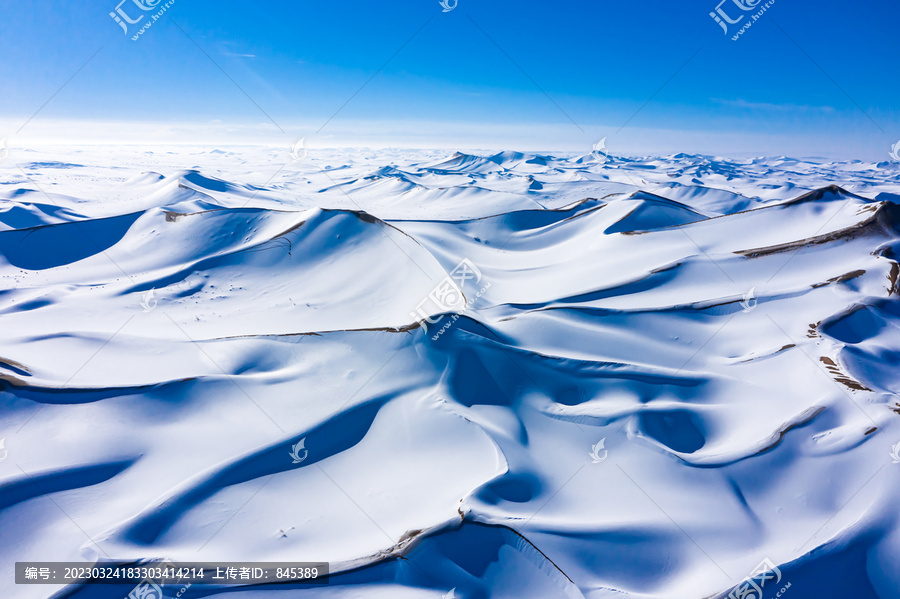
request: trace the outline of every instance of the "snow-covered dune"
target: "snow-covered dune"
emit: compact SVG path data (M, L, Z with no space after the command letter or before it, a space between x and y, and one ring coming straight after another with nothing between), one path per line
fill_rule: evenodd
M0 170L0 433L6 452L0 462L0 569L9 573L16 561L115 561L166 558L179 562L329 561L332 574L329 585L193 586L189 597L391 597L659 599L725 597L765 560L777 569L763 596L814 597L900 598L900 396L900 165L801 161L780 157L737 161L683 154L665 157L557 156L521 153L323 152L292 162L284 151L255 148L118 152L102 148L22 152ZM2 576L0 597L122 598L131 589L110 584L63 588L19 585Z

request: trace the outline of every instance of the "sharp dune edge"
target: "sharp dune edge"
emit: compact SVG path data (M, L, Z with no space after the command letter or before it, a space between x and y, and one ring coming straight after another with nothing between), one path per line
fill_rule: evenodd
M114 150L21 151L0 184L0 384L7 458L0 463L0 567L10 571L14 561L328 561L333 573L329 586L194 587L195 597L417 597L512 598L724 598L765 558L779 566L786 597L900 598L899 464L890 455L900 440L899 165L768 159L731 160L683 154L666 157L558 156L512 152L489 155L411 151L321 152L291 163L284 151L234 147L210 152L183 147L139 152L106 167ZM462 286L467 310L430 310L428 327L417 326L415 310L465 258L480 276ZM0 597L124 597L123 588L19 586L3 576ZM308 456L294 464L291 448L303 439Z

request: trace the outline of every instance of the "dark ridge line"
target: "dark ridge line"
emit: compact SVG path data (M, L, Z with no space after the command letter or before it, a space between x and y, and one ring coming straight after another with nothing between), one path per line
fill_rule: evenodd
M382 327L351 329L344 329L291 333L267 333L236 335L210 338L198 340L198 342L204 342L221 341L235 339L258 338L267 338L317 336L321 336L329 334L340 333L371 332L408 333L420 327L420 324L410 324L397 327Z
M266 244L278 240L285 240L289 245L289 249L288 253L290 256L292 249L292 244L290 240L285 237L287 235L300 228L308 222L307 219L295 224L282 232L272 236L268 239L252 246L244 249L231 252L231 254L239 254L245 252L263 251L276 248L268 248L260 247Z
M822 356L818 359L826 366L826 370L830 373L835 381L844 385L852 390L873 392L867 387L860 382L852 378L831 358L827 356Z
M520 538L530 546L542 556L551 564L571 583L580 590L578 586L559 566L535 545L520 533L514 529L505 525L499 524L494 526L507 529Z
M794 421L784 423L770 436L771 442L752 454L734 459L726 462L704 463L695 463L686 459L677 453L670 450L669 453L689 466L702 469L720 468L732 465L754 457L760 456L776 448L784 439L788 432L795 429L800 428L808 424L820 414L826 410L826 406L813 406L801 413Z
M831 284L845 282L859 277L865 274L867 271L863 269L859 269L827 280L825 282L813 284L812 287L813 289L825 287Z
M182 217L194 216L211 213L227 211L234 212L258 212L262 213L269 212L291 214L300 214L311 209L309 208L302 210L286 210L271 208L248 207L246 206L235 207L221 206L222 207L208 209L195 212L185 213L176 212L159 208L166 214L168 222L175 222L168 219L170 215L175 219ZM184 188L196 191L188 187ZM211 195L210 199L215 200Z
M371 567L392 558L409 561L407 557L418 545L428 538L459 528L467 522L471 525L507 530L526 543L538 553L573 585L578 589L578 586L560 567L533 543L512 527L502 524L491 524L470 519L458 509L457 511L461 517L458 522L454 519L427 530L407 531L393 547L376 553L364 558L359 558L349 563L365 560L376 560L370 562L351 567L336 574L330 573L329 577L338 576Z
M408 238L421 248L440 266L440 262L416 239L404 231L385 220L375 216L361 209L357 210L352 210L328 208L318 208L321 212L350 214L355 216L361 221L369 224L382 225L396 231L402 235ZM415 264L417 263L410 257L408 258Z
M6 358L0 357L0 367L5 367L11 370L15 371L19 371L19 373L24 375L29 376L33 373L24 365L16 361Z
M16 390L31 391L36 393L49 392L68 394L99 392L111 393L120 392L125 393L150 389L165 385L189 382L196 380L202 377L194 376L129 386L85 387L57 386L50 385L42 386L34 385L20 379L6 375L0 375L0 392L4 391L13 392L12 387ZM41 404L53 403L30 400ZM69 405L61 401L59 405Z
M779 354L789 349L795 348L797 344L791 343L785 345L779 349L769 354L752 357L735 363L737 364L741 364L753 362L754 360L763 359L769 358Z
M778 206L789 206L812 201L818 201L825 197L826 193L849 196L856 199L866 200L868 199L848 191L836 184L832 184L827 186L813 190L795 198L775 205Z
M889 295L900 294L900 277L897 276L900 275L900 264L892 260L891 261L891 270L888 275L888 279L891 284L889 291Z
M746 257L751 259L795 250L815 245L820 245L842 239L851 240L869 233L869 229L875 226L880 227L880 231L872 231L873 234L881 233L890 235L891 230L896 224L893 220L894 216L891 209L887 208L884 202L871 216L851 226L828 233L811 237L803 240L759 248L733 251L734 254Z

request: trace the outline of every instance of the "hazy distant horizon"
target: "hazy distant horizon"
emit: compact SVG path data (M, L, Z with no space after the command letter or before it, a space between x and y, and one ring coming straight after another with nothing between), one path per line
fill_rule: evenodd
M738 156L763 155L821 156L838 159L887 160L890 148L900 137L900 83L880 66L894 52L890 27L900 16L900 6L885 3L874 10L851 10L835 2L819 2L813 7L776 3L736 42L710 17L716 2L684 6L654 1L552 8L538 2L460 2L448 13L436 2L298 4L274 8L230 2L175 2L134 41L133 36L151 19L129 2L117 7L136 23L126 26L115 21L116 2L99 0L88 5L45 2L8 6L0 30L7 41L0 81L7 93L0 107L0 137L21 144L50 141L124 143L267 143L289 146L304 136L310 146L431 147L585 152L604 136L612 153L643 155L682 152ZM843 43L833 44L833 31L840 31Z

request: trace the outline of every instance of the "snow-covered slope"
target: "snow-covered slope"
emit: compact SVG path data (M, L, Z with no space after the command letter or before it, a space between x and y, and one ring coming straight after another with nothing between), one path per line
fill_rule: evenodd
M636 158L505 153L336 152L291 162L284 151L261 149L134 151L87 149L15 153L0 169L0 432L7 453L0 463L0 569L9 573L15 561L125 561L155 557L183 561L328 561L333 574L329 586L192 587L187 597L432 597L699 598L725 596L766 559L779 568L764 596L825 597L900 598L900 525L895 503L900 489L900 265L900 164L823 163L771 157L740 161L692 155ZM20 586L2 576L1 597L121 598L130 588Z

